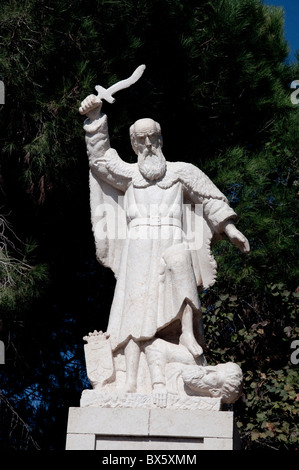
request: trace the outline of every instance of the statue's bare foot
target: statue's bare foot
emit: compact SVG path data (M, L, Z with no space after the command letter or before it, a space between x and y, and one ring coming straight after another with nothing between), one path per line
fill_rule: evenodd
M181 334L179 342L189 350L189 351L195 358L200 356L203 354L203 350L201 346L198 343L192 333L187 333L185 332Z

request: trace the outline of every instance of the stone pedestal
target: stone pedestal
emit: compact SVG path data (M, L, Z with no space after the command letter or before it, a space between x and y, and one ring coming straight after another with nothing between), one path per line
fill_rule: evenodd
M161 409L138 409L81 407L79 408L70 408L67 431L66 450L143 450L147 451L156 450L232 450L240 448L238 438L234 423L234 417L232 412L222 411L183 410Z

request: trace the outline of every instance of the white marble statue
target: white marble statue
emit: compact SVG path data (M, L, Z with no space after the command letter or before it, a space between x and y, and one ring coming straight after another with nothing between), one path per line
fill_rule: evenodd
M175 361L182 386L172 392L188 395L201 395L200 388L188 376L188 371L207 366L203 355L204 341L198 287L207 288L213 285L216 279L216 264L211 251L211 243L226 236L244 253L249 252L249 244L246 238L234 225L237 216L228 203L227 199L200 169L189 163L166 161L162 151L163 143L160 124L148 118L138 120L130 127L130 136L133 149L137 156L137 163L126 163L110 145L106 115L102 113L102 98L112 102L111 92L128 86L139 78L144 69L138 68L131 78L131 82L125 81L107 90L97 86L98 96L90 95L81 102L80 112L87 116L84 126L90 169L90 196L92 225L95 239L97 259L105 266L113 270L117 280L106 335L95 332L85 339L88 343L86 351L87 370L93 370L89 377L94 389L121 391L134 394L139 392L152 394L159 406L165 406L170 381L166 381L167 367ZM94 352L105 350L108 338L110 351L108 360ZM158 348L156 360L152 360L154 352ZM216 396L205 392L202 396ZM203 374L198 370L195 378ZM183 373L184 363L188 369Z

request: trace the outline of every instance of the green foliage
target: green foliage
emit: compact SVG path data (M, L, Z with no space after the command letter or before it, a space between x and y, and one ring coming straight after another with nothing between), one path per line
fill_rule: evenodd
M284 120L283 138L278 139L275 125L273 135L265 145L263 150L253 153L239 147L227 150L224 155L220 157L217 163L218 171L215 180L228 196L231 204L241 216L239 223L242 232L246 234L251 244L251 253L246 257L238 254L232 247L217 245L215 251L220 270L220 281L227 284L247 286L263 290L265 278L269 282L283 282L293 289L297 288L298 270L298 264L293 261L299 258L298 245L294 242L298 233L298 141L299 135L296 123L292 115L290 120ZM296 130L297 140L292 142L292 135ZM282 129L282 122L277 126Z
M40 264L33 266L29 265L25 260L20 261L10 257L11 256L4 256L1 251L0 261L1 267L0 273L1 275L1 283L0 306L3 315L3 310L14 311L16 310L21 311L30 305L33 299L37 298L41 295L43 290L41 287L47 280L47 266Z
M0 332L6 336L11 330L12 324L16 321L21 322L31 308L34 301L42 296L49 282L49 275L47 263L36 262L36 253L37 247L34 242L23 243L16 235L8 223L6 218L0 216L0 316Z
M248 372L245 377L246 389L246 403L250 412L244 412L241 419L238 423L239 428L242 432L244 441L252 442L252 448L273 449L297 450L299 433L298 418L299 411L298 406L299 397L298 390L298 370L291 368L289 365L279 370L267 369L267 373L259 372ZM250 416L251 413L257 417L254 423ZM262 400L264 407L259 406Z
M288 290L284 284L266 284L263 296L254 294L249 295L238 291L234 294L226 294L217 292L201 294L208 342L206 355L209 362L215 364L224 360L236 362L241 366L244 376L244 396L234 406L238 426L244 449L297 449L299 430L298 422L299 380L299 367L291 362L291 343L299 337L298 316L298 303L299 293Z

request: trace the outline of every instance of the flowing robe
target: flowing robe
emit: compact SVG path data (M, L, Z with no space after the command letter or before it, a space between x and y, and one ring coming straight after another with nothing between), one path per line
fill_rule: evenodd
M116 151L110 147L107 122L107 117L103 114L95 121L85 121L86 142L90 166L90 188L91 216L96 246L97 257L100 262L114 271L117 281L107 331L110 335L113 351L124 345L131 338L141 342L152 338L161 330L180 317L186 304L190 305L194 313L200 315L200 308L197 287L207 288L216 281L216 264L211 252L211 243L216 238L221 238L226 220L236 219L236 214L229 206L225 197L204 173L193 165L181 162L167 162L167 168L164 177L155 181L146 180L139 171L137 163L129 164L120 159ZM103 228L103 221L106 229L105 236L98 231L99 224ZM191 220L187 215L184 207L190 207ZM194 227L198 233L194 235Z

